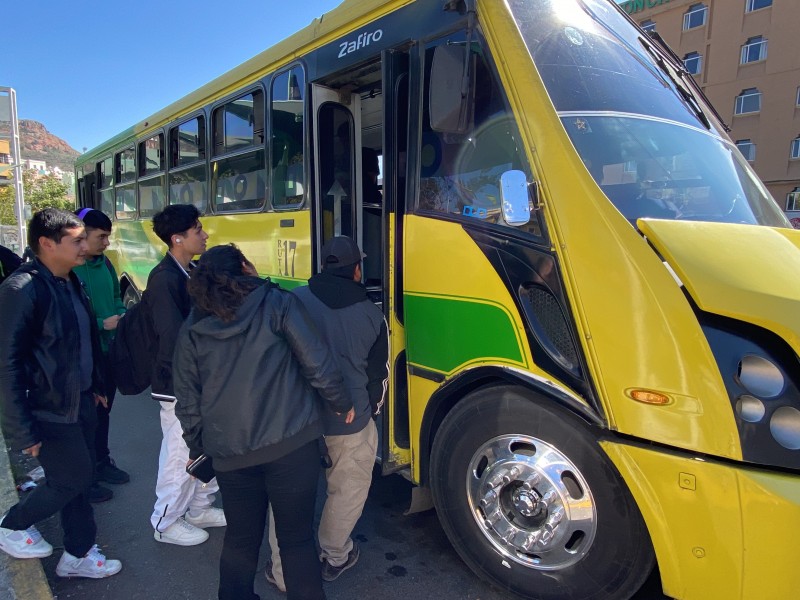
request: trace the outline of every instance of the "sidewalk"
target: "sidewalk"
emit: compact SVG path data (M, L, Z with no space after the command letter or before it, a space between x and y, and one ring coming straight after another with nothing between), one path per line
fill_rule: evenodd
M0 597L11 600L52 600L52 595L44 575L40 561L35 559L25 560L18 560L8 555L4 552L0 552ZM5 441L0 432L0 516L18 501L18 496L7 453Z

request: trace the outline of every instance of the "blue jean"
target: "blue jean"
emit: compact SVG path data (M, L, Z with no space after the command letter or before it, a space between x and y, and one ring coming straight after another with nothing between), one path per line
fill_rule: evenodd
M96 527L88 494L93 477L95 461L94 446L96 410L92 394L81 394L78 422L69 424L38 421L36 427L42 443L38 459L45 472L46 480L30 492L17 504L11 507L3 522L3 528L22 530L60 511L61 523L64 533L63 541L65 550L74 556L83 557L95 543Z
M285 579L288 600L325 600L322 587L321 566L314 543L313 524L316 491L320 469L318 443L314 441L274 461L233 471L217 471L217 480L222 496L227 525L220 562L219 600L257 600L258 596L254 593L254 583L260 546L264 537L268 505L272 503Z

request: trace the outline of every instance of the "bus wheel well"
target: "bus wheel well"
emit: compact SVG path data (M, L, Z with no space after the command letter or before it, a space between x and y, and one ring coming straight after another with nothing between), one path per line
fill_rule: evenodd
M429 485L440 522L455 550L473 571L486 580L526 598L542 600L578 599L609 600L633 597L653 570L655 557L650 536L636 502L596 438L601 431L530 388L514 383L479 388L467 394L444 418L432 445Z
M518 385L545 401L550 400L571 412L590 425L604 426L603 420L587 406L581 405L558 398L537 386L536 382L528 379L516 372L505 370L499 367L489 367L467 372L461 376L457 376L434 393L428 404L420 432L420 485L428 486L431 451L436 434L446 416L464 397L481 388L503 385Z

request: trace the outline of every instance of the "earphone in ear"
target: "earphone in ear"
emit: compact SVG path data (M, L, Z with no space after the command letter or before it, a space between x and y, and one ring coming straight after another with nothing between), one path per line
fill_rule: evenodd
M176 243L182 243L182 238L176 238Z

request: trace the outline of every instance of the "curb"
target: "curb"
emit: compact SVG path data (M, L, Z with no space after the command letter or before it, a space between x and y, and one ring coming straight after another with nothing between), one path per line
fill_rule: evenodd
M48 584L39 559L16 559L0 551L0 596L9 600L53 600L53 596ZM2 515L19 500L11 469L4 438L0 432L0 515Z

